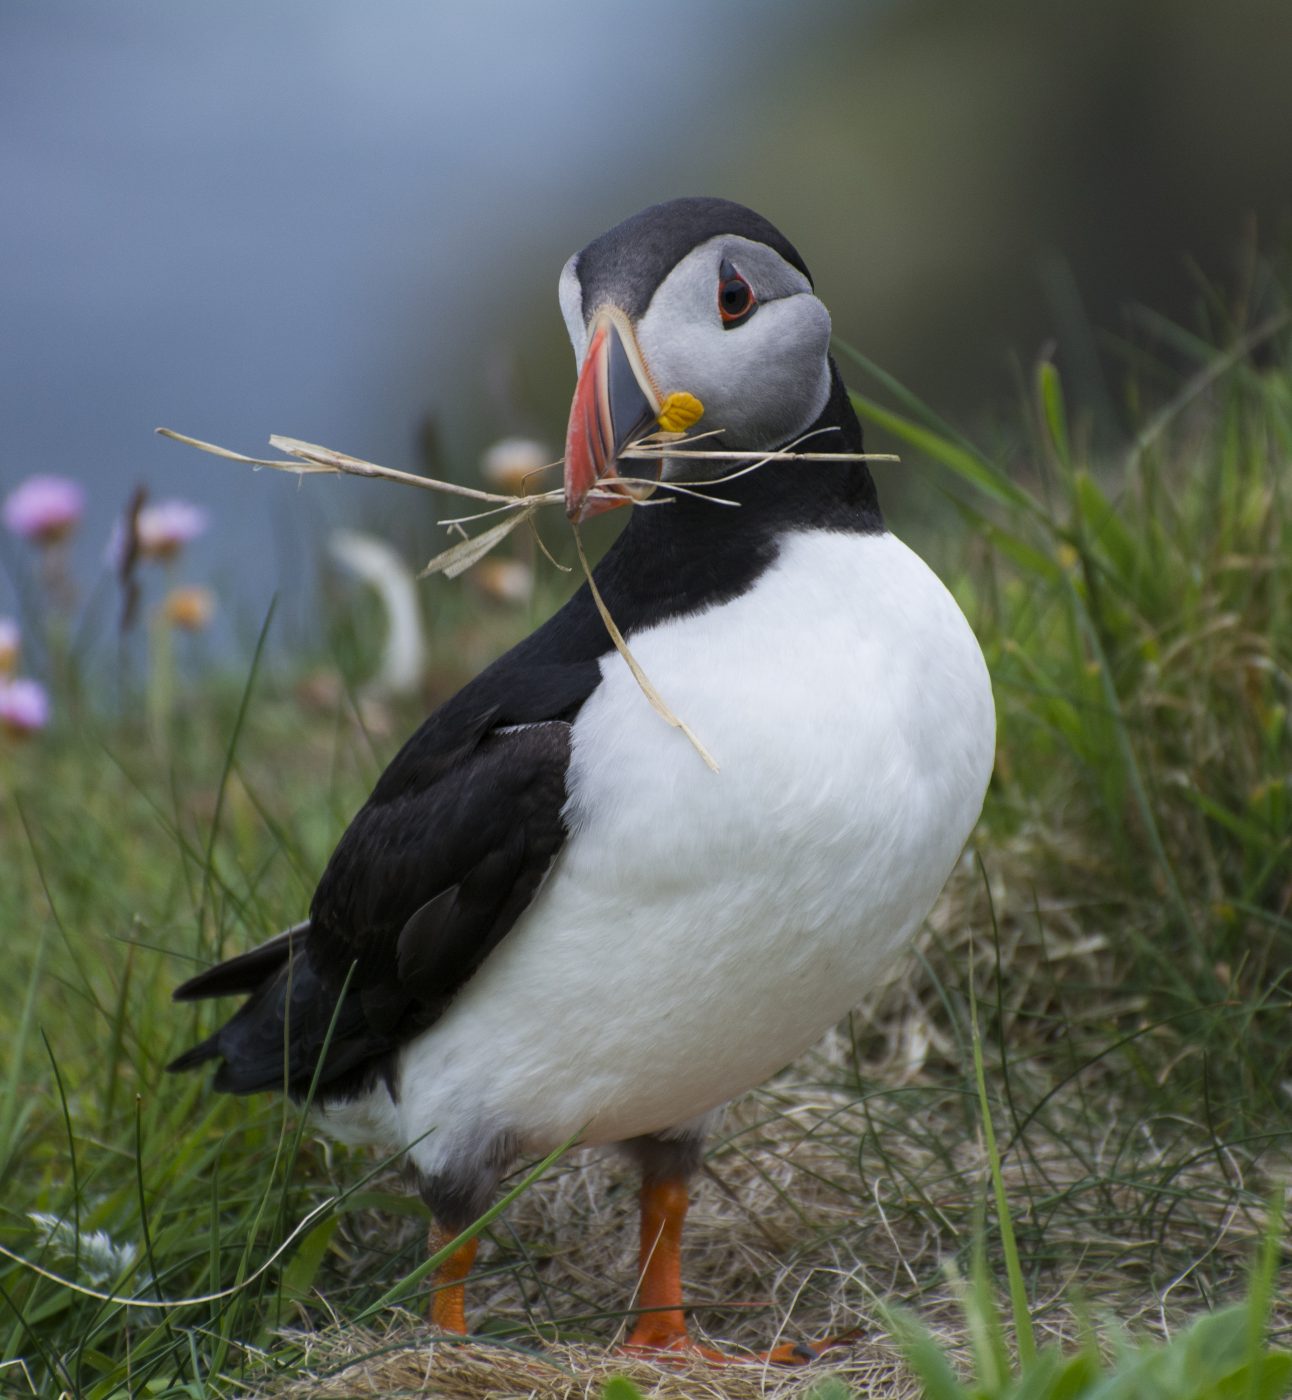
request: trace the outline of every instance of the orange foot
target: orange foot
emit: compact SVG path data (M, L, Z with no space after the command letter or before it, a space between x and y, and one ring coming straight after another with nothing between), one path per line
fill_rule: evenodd
M632 1336L619 1349L627 1357L636 1357L644 1361L684 1361L692 1356L719 1366L807 1366L833 1347L847 1347L853 1337L828 1337L823 1341L785 1341L767 1351L734 1352L718 1351L716 1347L708 1347L683 1333L669 1341L639 1341Z
M816 1341L806 1342L783 1343L759 1355L758 1360L778 1365L793 1365L810 1364L829 1350L851 1346L857 1339L860 1333L854 1331Z
M765 1364L792 1366L810 1364L830 1349L849 1345L856 1337L856 1332L813 1342L784 1343L760 1353L730 1353L706 1346L693 1340L683 1325L666 1328L660 1326L657 1317L640 1319L620 1350L623 1354L657 1362L682 1361L688 1358L698 1358L718 1365Z
M831 1348L850 1344L856 1332L811 1343L784 1343L760 1354L730 1354L697 1343L688 1336L682 1302L680 1258L681 1237L688 1199L686 1184L681 1178L646 1179L641 1189L641 1266L638 1301L641 1311L621 1350L624 1354L659 1361L697 1357L719 1364L806 1365Z

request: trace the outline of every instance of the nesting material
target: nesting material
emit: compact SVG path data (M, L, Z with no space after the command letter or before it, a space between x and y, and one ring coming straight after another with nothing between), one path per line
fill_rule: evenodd
M289 455L278 459L255 458L164 428L156 429L159 434L224 459L299 475L350 475L383 479L485 503L488 508L473 515L443 522L464 537L428 561L419 578L441 573L453 579L482 561L521 525L530 524L540 506L565 503L564 489L526 495L484 491L386 467L295 438L272 434L269 444ZM620 476L618 485L646 488L644 494L624 497L617 492L592 490L591 496L639 506L654 504L648 497L657 490L704 497L706 488L777 461L842 461L899 460L891 454L797 452L794 448L771 452L720 452L683 446L678 433L696 424L704 411L698 399L687 393L671 394L660 410L661 431L632 444L622 455L655 462L691 455L746 464L711 481L676 483ZM573 525L577 553L598 610L612 641L654 710L671 726L681 731L710 771L719 772L717 761L685 721L674 713L632 654L596 586L578 532ZM473 536L465 535L465 524L499 514L505 518ZM738 503L716 496L707 497L716 505L731 507ZM703 434L687 440L691 443L714 435Z
M451 578L482 558L538 507L565 503L562 488L527 495L483 490L383 466L335 450L283 435L271 435L269 443L288 456L274 459L252 457L160 426L156 433L206 453L258 469L267 468L295 475L350 475L385 480L478 502L488 508L474 515L441 522L463 534L463 525L496 514L515 513L506 523L490 528L466 543L477 545L473 551L450 548L434 558L422 573L446 572ZM714 437L710 432L681 439L678 433L665 428L628 446L620 455L625 459L660 462L684 457L744 464L710 480L681 483L619 478L620 483L706 497L707 488L777 461L899 461L895 454L799 452L797 442L786 449L768 452L697 449L691 444ZM670 422L685 424L696 421L702 410L692 395L674 394L665 402ZM592 497L626 502L619 493L593 490ZM733 502L709 495L715 505L734 506ZM627 502L641 506L650 502L629 497Z

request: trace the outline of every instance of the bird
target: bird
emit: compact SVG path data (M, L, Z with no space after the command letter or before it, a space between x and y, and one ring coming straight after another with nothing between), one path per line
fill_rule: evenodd
M214 1089L239 1095L280 1089L309 1106L324 1133L406 1157L432 1220L430 1248L449 1247L489 1206L508 1171L570 1142L618 1147L640 1170L640 1272L627 1350L652 1356L703 1349L688 1330L680 1257L689 1186L721 1107L794 1060L851 1010L923 923L978 820L995 757L995 711L987 666L968 620L932 568L887 529L851 402L830 348L831 318L798 251L770 220L727 198L683 197L650 206L597 237L563 265L557 291L577 370L564 457L564 507L575 524L624 506L625 524L586 583L550 618L431 713L397 753L334 848L302 922L183 983L176 1000L243 995L231 1019L168 1067L179 1072L217 1060ZM465 1287L477 1247L474 1237L449 1253L435 1278L429 1320L449 1332L466 1333ZM713 759L710 767L652 705L608 632L603 608L653 686ZM715 473L714 459L686 458L696 423L727 452L752 455ZM822 459L753 458L799 443ZM795 1345L766 1353L774 1361L806 1359L818 1348ZM644 440L663 444L653 465L626 453Z

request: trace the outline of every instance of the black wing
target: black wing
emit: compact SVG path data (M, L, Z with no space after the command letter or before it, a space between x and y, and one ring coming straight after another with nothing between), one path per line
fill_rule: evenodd
M220 1057L216 1088L239 1093L283 1087L300 1096L316 1078L320 1093L344 1094L382 1070L384 1059L404 1039L431 1024L530 903L565 839L563 816L571 725L563 719L498 726L495 706L465 726L450 714L434 715L394 760L334 851L313 899L309 924L281 934L260 947L198 975L176 990L177 1000L246 991L251 997L220 1030L171 1064L178 1071Z

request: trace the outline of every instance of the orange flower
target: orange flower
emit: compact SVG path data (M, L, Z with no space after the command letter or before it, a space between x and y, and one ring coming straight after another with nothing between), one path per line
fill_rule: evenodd
M216 599L211 589L199 586L190 585L173 588L167 595L163 604L164 617L174 626L192 632L203 630L210 622L216 609Z

